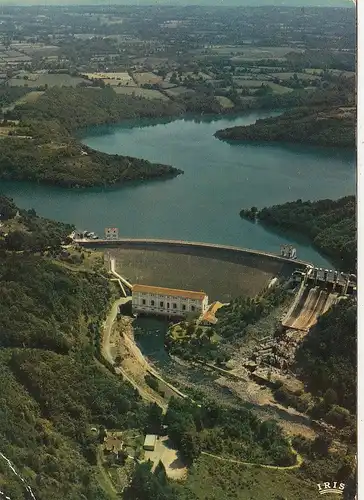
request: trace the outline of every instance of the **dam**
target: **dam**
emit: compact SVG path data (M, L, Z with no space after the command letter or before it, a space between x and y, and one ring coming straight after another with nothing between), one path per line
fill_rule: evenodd
M235 247L195 242L172 240L138 239L119 239L111 241L112 240L75 240L75 242L85 247L103 250L108 258L115 259L116 271L131 283L207 292L210 301L228 302L237 297L243 295L253 297L269 284L274 278L279 277L289 278L295 270L300 269L304 271L310 264L304 261L294 260L273 254Z
M141 239L121 239L117 237L112 240L108 239L100 240L74 239L74 242L88 248L103 249L115 275L122 279L125 285L134 284L141 284L153 286L188 290L203 291L208 295L210 303L217 301L226 303L240 296L254 297L278 278L293 279L299 286L289 309L282 321L282 326L287 329L307 331L317 322L319 316L325 314L341 297L356 294L356 275L314 267L311 263L261 251L221 245L173 240Z

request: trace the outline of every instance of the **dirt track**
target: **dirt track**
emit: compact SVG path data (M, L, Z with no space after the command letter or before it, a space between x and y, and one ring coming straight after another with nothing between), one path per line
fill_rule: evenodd
M124 303L127 299L121 298L114 302L106 320L104 326L104 333L102 343L102 355L110 364L115 365L115 359L116 355L121 354L125 356L126 360L125 364L115 367L115 372L121 375L125 379L138 391L142 398L151 403L156 403L166 412L167 404L162 397L152 391L144 381L144 376L147 372L144 358L135 358L135 352L131 352L124 343L124 351L121 350L120 339L120 334L115 328L115 322L120 304Z

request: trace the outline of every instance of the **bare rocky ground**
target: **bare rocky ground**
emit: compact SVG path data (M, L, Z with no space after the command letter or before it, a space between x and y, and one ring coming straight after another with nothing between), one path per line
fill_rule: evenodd
M229 370L235 377L216 372L213 368L205 367L175 358L170 358L170 362L161 365L151 358L146 359L135 344L131 318L124 317L118 320L114 326L110 340L110 346L114 357L120 355L120 367L138 386L147 395L149 400L153 400L158 404L165 407L168 399L174 394L165 387L161 387L165 393L164 398L148 386L145 381L148 366L158 372L166 379L194 398L196 392L233 406L244 406L252 410L262 419L275 419L289 436L302 435L313 439L317 433L311 427L309 417L292 408L287 408L276 402L269 383L279 380L291 391L303 390L303 384L295 378L289 368L294 356L295 349L303 337L302 333L295 331L287 331L283 337L276 338L274 335L279 325L279 321L285 314L289 306L288 302L249 328L244 336L235 338L230 346L231 356L229 363Z
M136 355L135 350L133 350L129 342L125 341L125 337L133 335L131 325L130 319L125 317L115 323L110 336L110 350L117 365L122 371L122 375L126 376L134 381L134 385L136 385L141 395L144 395L146 400L156 403L163 408L166 408L166 403L163 397L154 391L145 381L145 376L147 373L147 366L144 358Z
M280 380L286 388L293 392L304 389L302 382L297 379L289 369L294 359L295 350L305 335L300 332L291 330L286 332L283 337L275 338L274 335L279 325L279 321L285 314L289 307L289 302L274 311L255 325L250 326L247 333L243 337L234 339L229 349L232 356L229 362L230 372L240 378L221 375L208 368L202 370L191 366L191 364L181 360L170 365L166 371L170 377L179 382L183 386L193 388L213 398L235 406L245 405L253 411L263 419L275 419L289 436L300 435L313 439L317 434L311 426L309 417L293 408L287 408L276 402L272 390L269 386L271 382Z

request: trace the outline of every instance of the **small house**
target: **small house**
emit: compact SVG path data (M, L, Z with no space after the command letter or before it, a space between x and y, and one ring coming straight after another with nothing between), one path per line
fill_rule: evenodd
M107 433L106 437L104 439L104 451L107 453L114 453L116 456L121 451L123 446L123 442L121 436L115 433Z

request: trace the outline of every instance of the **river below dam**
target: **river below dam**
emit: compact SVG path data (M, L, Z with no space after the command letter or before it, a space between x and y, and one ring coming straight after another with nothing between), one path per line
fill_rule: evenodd
M239 116L219 117L186 117L175 119L157 119L129 120L120 124L94 127L82 132L82 143L98 150L142 158L155 162L170 164L183 170L184 174L172 179L129 183L119 187L75 190L22 182L0 182L0 191L9 196L22 208L34 207L39 215L75 224L77 228L95 231L101 236L106 226L118 227L121 237L177 239L231 245L277 253L281 244L288 243L296 245L298 258L326 267L331 264L299 235L279 233L241 219L239 215L240 208L261 207L302 199L338 198L355 192L355 151L280 143L226 143L214 137L216 131L223 128L254 123L256 119L275 115L271 112L251 112Z

